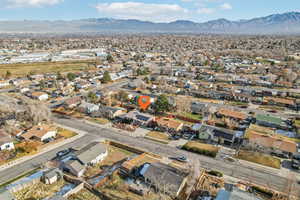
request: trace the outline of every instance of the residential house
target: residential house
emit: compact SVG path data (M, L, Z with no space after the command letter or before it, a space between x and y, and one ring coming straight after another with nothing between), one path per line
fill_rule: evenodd
M214 141L222 144L226 144L230 145L234 143L236 138L236 132L228 129L222 128L217 128L217 127L212 131L213 133L213 135Z
M0 129L0 151L7 150L13 150L14 148L13 138L7 133L4 130Z
M294 99L281 98L275 97L264 97L263 100L263 102L267 104L280 106L287 107L293 109L297 109L296 100Z
M61 174L59 170L56 168L52 168L54 169L51 169L47 171L43 172L43 174L41 178L41 181L45 184L52 184L56 182L61 178Z
M232 188L228 190L224 189L220 189L218 192L216 197L215 200L261 200L263 199L257 196L253 193L251 193L245 190L241 190L241 189L236 187L232 187Z
M259 126L264 126L268 127L277 128L285 130L293 129L292 128L288 123L288 122L279 117L272 116L268 114L264 115L265 114L258 114L255 116L256 120L256 124L261 125Z
M145 88L145 84L146 85L143 80L139 79L134 79L136 80L131 81L128 83L128 87L132 89L141 89Z
M43 125L38 125L33 127L20 136L26 140L37 140L43 142L48 140L52 138L55 138L57 134L57 132L56 128L50 125L45 124Z
M197 123L193 125L192 128L193 131L198 134L198 138L201 140L211 140L213 137L213 128L211 128L208 126L203 126L202 128L202 124Z
M62 163L60 167L63 171L74 175L78 177L82 177L86 169L86 166L79 161L80 160L74 159L70 159Z
M108 154L107 146L98 142L93 142L81 149L77 152L76 153L77 158L86 166L89 165L94 165L102 161Z
M237 138L237 135L235 131L223 128L221 128L204 124L197 129L199 139L206 140L210 140L216 143L226 144L230 145L234 143L236 138Z
M196 102L192 102L190 108L192 112L193 113L198 114L202 114L208 111L208 104L206 103Z
M90 165L94 165L102 161L108 154L107 148L106 145L102 144L98 142L93 142L88 145L77 151L75 155L67 158L61 162L60 168L64 171L72 174L78 177L81 177L84 173L86 169L86 167Z
M9 86L9 81L7 80L0 80L0 88L3 88Z
M287 139L283 137L281 137L277 135L268 134L264 133L258 129L259 130L253 129L248 129L246 132L246 137L245 135L246 140L244 140L244 144L247 145L247 144L251 144L255 145L259 147L263 147L272 150L270 151L278 150L282 152L283 153L288 153L292 154L297 152L298 146L296 142Z
M48 99L48 94L44 92L32 92L31 95L32 98L35 99L42 101L44 101Z
M226 117L237 120L246 120L248 117L245 113L241 112L228 109L224 108L220 108L222 109L219 109L217 113L218 115Z
M179 170L178 169L168 165L161 163L144 163L139 169L138 173L142 180L147 184L154 186L157 190L162 191L167 193L171 196L175 198L179 196L185 186L187 182L187 176L188 174Z
M159 117L161 118L156 118L155 121L158 127L166 131L175 131L177 132L181 130L184 124L183 123L178 121L174 119L163 117Z
M69 109L71 109L77 107L79 104L80 106L81 100L82 100L80 96L74 96L76 97L72 97L66 100L65 99L64 106L65 107Z
M102 106L98 109L100 110L91 114L92 117L103 117L111 119L113 119L124 114L126 110L127 109L116 107Z
M124 115L119 116L121 119L130 121L132 123L142 126L148 126L154 120L154 116L144 113L142 113L138 111L132 111Z
M84 102L83 102L79 105L78 109L80 112L84 112L85 113L90 114L94 112L97 112L99 110L99 106L95 104Z

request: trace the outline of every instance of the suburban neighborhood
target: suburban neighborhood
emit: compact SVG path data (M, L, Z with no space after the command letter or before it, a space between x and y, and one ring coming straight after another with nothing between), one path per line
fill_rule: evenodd
M0 39L0 200L27 200L31 199L54 200L100 200L104 199L135 200L149 199L158 200L238 200L295 200L300 198L300 79L299 37L294 36L289 39L279 36L269 37L257 36L251 40L251 36L230 37L214 35L153 35L96 36L85 38L70 37L62 38ZM278 50L283 42L289 43L282 52Z

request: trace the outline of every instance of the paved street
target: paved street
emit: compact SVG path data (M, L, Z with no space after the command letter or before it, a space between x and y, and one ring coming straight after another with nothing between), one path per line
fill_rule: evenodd
M172 147L162 144L158 143L142 138L136 138L117 133L109 129L103 128L89 124L87 124L78 120L71 119L67 119L55 118L56 123L76 129L87 132L87 134L95 136L101 138L112 140L143 149L147 151L159 154L165 156L173 156L184 155L188 157L190 161L196 160L198 159L203 167L207 169L213 169L221 171L228 176L232 176L236 178L241 179L262 185L268 186L277 190L284 192L289 190L289 185L290 181L286 178L285 174L280 174L280 170L269 168L262 167L254 165L250 167L250 166L238 162L236 163L225 162L221 160L218 160L188 152ZM292 191L294 195L299 195L300 187L294 183Z
M82 137L77 140L67 144L59 147L53 150L40 155L33 158L17 165L11 167L2 171L0 171L0 184L2 184L14 178L19 176L28 171L35 168L49 160L53 158L56 154L56 152L72 147L72 148L86 144L87 144L94 140L99 139L99 138L92 135L87 135Z
M166 157L171 156L186 155L191 162L198 160L203 168L218 170L229 176L259 184L264 185L283 192L291 190L294 195L299 195L300 187L294 182L290 188L289 183L291 183L284 174L280 174L280 170L279 170L252 165L247 165L241 162L234 163L226 162L222 160L218 160L181 150L170 146L155 142L142 138L132 137L112 131L114 130L92 125L79 120L55 117L53 121L65 127L69 127L76 131L86 132L86 135L75 141L33 158L20 164L0 172L0 184L20 175L25 172L30 170L52 158L53 158L58 151L71 147L82 146L89 143L94 140L108 139L143 149L146 151L156 153ZM292 176L295 177L293 173Z

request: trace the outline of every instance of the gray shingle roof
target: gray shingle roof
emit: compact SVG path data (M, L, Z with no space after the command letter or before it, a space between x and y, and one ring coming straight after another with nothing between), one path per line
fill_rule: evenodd
M98 156L101 154L105 153L107 150L107 146L98 142L94 142L86 146L77 152L76 153L78 159L85 164L87 164L91 162L93 160Z

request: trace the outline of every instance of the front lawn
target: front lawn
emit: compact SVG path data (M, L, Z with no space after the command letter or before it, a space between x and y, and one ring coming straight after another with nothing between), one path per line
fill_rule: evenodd
M184 113L180 113L181 116L191 119L196 120L202 120L202 115L198 114L188 113L190 112L186 112Z
M109 120L104 118L93 118L89 121L95 122L93 123L97 123L103 125L110 123L109 122Z
M196 153L207 156L212 157L216 157L217 154L219 150L219 148L215 146L208 144L201 143L193 141L188 141L182 148L182 149Z
M246 160L247 161L252 162L266 166L279 169L281 168L281 163L280 159L273 157L269 155L256 152L244 151L240 151L236 157L237 158L242 160Z
M169 136L167 134L160 132L154 131L149 132L146 136L146 138L152 139L156 141L164 143L168 143L169 141Z
M69 138L73 137L77 135L78 134L74 132L66 129L60 128L58 128L58 135L59 135L65 138Z

